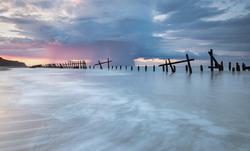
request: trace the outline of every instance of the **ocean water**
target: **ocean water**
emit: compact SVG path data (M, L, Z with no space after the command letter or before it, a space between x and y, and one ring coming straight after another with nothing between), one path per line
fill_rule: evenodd
M160 71L154 72L123 71L60 69L14 69L0 72L0 151L31 151L35 150L44 151L50 150L55 151L166 151L250 151L250 72L216 72L212 74L208 71L201 73L197 71L190 75L177 68L177 72L173 74L165 74Z

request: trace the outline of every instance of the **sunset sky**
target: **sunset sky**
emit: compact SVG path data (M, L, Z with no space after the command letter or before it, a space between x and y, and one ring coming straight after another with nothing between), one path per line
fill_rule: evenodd
M133 63L134 59L145 61L159 61L160 59L169 58L179 59L184 57L187 51L191 56L200 60L204 60L208 59L207 51L211 48L215 49L215 53L225 60L237 59L246 61L250 61L250 1L246 0L0 0L0 56L5 58L23 61L30 65L64 60L77 59L86 59L94 62L99 59L112 58L115 63L126 64Z

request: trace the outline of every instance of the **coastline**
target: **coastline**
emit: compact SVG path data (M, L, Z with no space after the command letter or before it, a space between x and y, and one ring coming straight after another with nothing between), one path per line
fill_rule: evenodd
M0 71L6 71L11 69L9 67L1 66L0 67Z

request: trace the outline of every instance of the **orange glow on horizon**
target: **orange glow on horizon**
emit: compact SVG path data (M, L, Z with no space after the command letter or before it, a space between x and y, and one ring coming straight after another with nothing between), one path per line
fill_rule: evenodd
M57 63L67 62L71 60L54 59L43 58L23 57L17 56L5 55L1 55L0 57L2 57L4 59L16 61L23 62L28 66L36 65L41 64ZM87 62L85 63L89 63L92 62L88 59L83 61Z

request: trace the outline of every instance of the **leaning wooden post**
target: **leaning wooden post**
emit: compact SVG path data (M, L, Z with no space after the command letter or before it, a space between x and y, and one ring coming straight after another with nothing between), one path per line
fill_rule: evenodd
M191 74L192 73L192 69L189 58L188 54L186 54L186 56L188 64L189 73Z
M188 72L188 66L186 64L185 67L186 72Z
M210 52L208 52L210 55L210 60L211 72L213 72L214 68L212 56L213 56L213 49L210 49Z
M203 65L200 65L200 71L203 72Z
M98 62L101 70L102 68L103 70L102 65L100 61L99 59Z
M229 71L231 71L231 62L229 62Z
M174 67L173 67L171 62L169 58L168 61L171 69L173 73L175 72Z
M153 72L155 72L155 65L153 65Z

